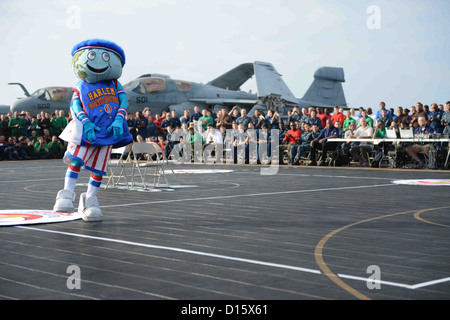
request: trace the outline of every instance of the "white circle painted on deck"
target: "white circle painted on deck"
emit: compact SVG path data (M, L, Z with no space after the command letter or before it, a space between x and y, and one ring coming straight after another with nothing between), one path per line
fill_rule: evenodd
M450 186L450 180L446 179L412 179L410 180L393 180L392 183L396 184L411 185L432 186Z
M66 213L56 212L49 210L36 210L13 209L9 210L0 210L0 226L7 226L24 225L31 224L50 223L71 221L81 219L81 215L77 212L73 213Z

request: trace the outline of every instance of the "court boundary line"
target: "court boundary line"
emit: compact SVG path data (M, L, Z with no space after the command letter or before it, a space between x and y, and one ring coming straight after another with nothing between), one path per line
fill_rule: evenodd
M226 260L246 263L258 265L302 272L320 275L322 274L328 276L328 274L320 270L271 262L243 258L218 254L188 249L173 247L149 244L125 240L110 238L68 232L44 229L34 227L22 226L16 226L16 228L35 231L57 234L75 237L102 241L122 244L160 250L170 251L188 254L208 257ZM381 284L413 290L423 287L450 281L450 277L446 278L433 280L412 285L380 280L381 281L374 281L373 279L343 274L338 274L339 277L349 279Z
M376 217L355 222L334 230L322 238L316 246L315 251L315 256L316 262L323 273L327 276L337 285L357 298L363 300L372 300L362 293L350 286L340 279L341 277L349 279L358 280L365 279L361 277L356 277L339 274L337 275L332 272L325 262L323 256L323 249L328 240L332 238L335 235L342 231L350 228L356 225L380 219L411 213L413 213L413 217L421 221L428 222L428 221L419 218L420 213L427 211L430 211L450 208L450 206L431 208L419 210L415 209ZM437 284L450 281L450 277L440 279L432 280L412 285L396 284L396 286L403 287L409 289L416 289L431 285ZM378 281L371 280L372 283L376 283L394 285L394 282Z
M355 189L376 187L393 186L399 186L395 184L390 183L388 184L367 185L359 186L337 187L324 188L316 189L307 189L286 191L270 192L248 194L226 195L210 197L189 198L166 200L151 201L141 202L122 204L113 205L99 206L102 208L125 207L130 206L143 205L163 203L182 202L189 201L197 201L212 200L225 199L245 197L262 196L270 196L284 194L305 193L312 192L316 192L338 190L342 190Z
M16 228L24 229L90 239L124 244L128 245L144 247L153 249L171 251L215 258L253 264L315 274L323 274L327 276L337 283L348 292L361 299L370 299L344 283L340 278L376 283L377 281L367 278L343 274L334 274L326 265L324 261L322 265L317 261L318 255L318 247L322 242L322 249L328 239L339 232L343 230L359 224L374 220L397 215L411 213L416 213L450 207L439 207L420 210L411 210L358 221L343 227L335 230L324 237L316 247L314 254L317 263L318 263L320 270L289 265L257 260L230 256L187 249L149 244L111 238L102 237L65 232L18 225ZM142 202L105 206L102 208L131 206L160 203L165 203L186 201L213 200L228 198L234 198L286 194L315 192L335 190L355 189L376 187L393 186L399 186L395 183L382 184L357 186L297 190L283 191L268 193L243 194L224 196L166 200ZM445 282L450 281L450 277L437 279L411 285L387 281L379 280L378 283L413 290Z

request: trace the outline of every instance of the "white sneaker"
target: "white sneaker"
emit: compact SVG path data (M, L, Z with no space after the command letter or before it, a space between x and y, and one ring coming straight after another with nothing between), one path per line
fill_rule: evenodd
M72 213L75 211L74 208L75 193L64 189L59 191L57 195L55 205L54 203L53 211L57 212Z
M85 221L90 221L88 222L97 221L101 221L102 219L102 213L99 207L98 200L96 196L88 197L86 197L86 193L82 193L84 194L81 194L79 203L78 212L82 215L82 219Z

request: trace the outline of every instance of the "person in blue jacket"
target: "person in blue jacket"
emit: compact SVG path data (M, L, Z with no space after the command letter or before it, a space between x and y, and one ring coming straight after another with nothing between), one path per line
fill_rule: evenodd
M339 137L339 129L333 125L332 119L326 119L326 128L322 129L318 137L311 141L310 146L311 158L310 156L311 161L309 165L313 166L317 166L316 157L316 150L322 150L322 156L320 160L319 165L321 166L325 165L325 161L328 151L334 151L337 147L337 143L331 140Z
M80 196L78 210L84 221L100 221L102 216L97 197L97 193L105 173L112 149L128 145L134 141L128 129L126 118L128 107L128 102L126 94L122 86L117 79L121 76L123 67L125 63L125 55L123 49L111 41L100 39L90 39L79 43L72 48L72 70L80 80L73 88L73 94L70 109L72 119L60 136L64 140L68 142L67 150L64 156L64 162L69 165L65 177L64 189L58 192L53 210L57 212L73 212L75 196L74 188L81 168L89 170L91 174L87 191Z

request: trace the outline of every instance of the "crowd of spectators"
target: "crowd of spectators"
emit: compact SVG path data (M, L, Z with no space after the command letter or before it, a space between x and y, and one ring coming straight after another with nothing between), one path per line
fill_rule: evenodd
M384 102L380 102L379 109L374 115L371 108L345 109L336 106L331 114L328 108L303 108L295 107L283 118L276 112L269 110L266 114L257 110L249 116L247 110L236 106L229 111L224 107L216 114L196 106L192 113L187 108L181 116L175 111L153 114L151 108L146 108L133 114L127 113L127 123L134 140L138 142L155 142L161 147L165 155L169 157L177 144L181 142L193 145L200 142L203 146L211 144L222 145L226 143L236 149L243 144L245 162L249 163L250 151L248 147L253 141L257 146L263 140L268 146L267 154L270 158L270 145L277 138L281 153L288 154L289 164L299 164L305 152L310 152L310 165L316 165L316 152L320 150L324 153L336 146L328 143L333 138L347 138L357 133L372 138L383 138L386 134L386 128L411 128L415 129L419 127L419 117L425 117L426 125L435 133L450 134L450 102L443 104L432 103L430 107L419 102L410 108L387 109ZM0 114L0 160L62 158L67 144L58 137L71 119L60 110L52 114L44 111L35 116L30 116L30 112ZM348 154L363 165L367 164L367 151L362 143ZM278 137L271 137L270 129L278 129ZM321 160L318 165L324 164Z
M3 114L0 114L0 160L23 160L55 158L62 158L66 147L65 142L57 138L67 125L68 119L62 110L60 110L52 114L46 112L42 112L35 116L31 116L27 111Z

